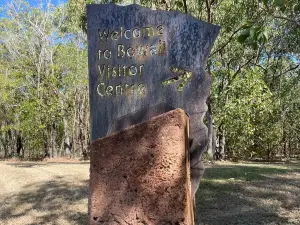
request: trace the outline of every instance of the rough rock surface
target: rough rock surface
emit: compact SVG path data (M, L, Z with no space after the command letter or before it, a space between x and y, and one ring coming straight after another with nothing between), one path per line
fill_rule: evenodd
M91 148L90 184L89 207L89 224L116 225L189 225L193 224L193 211L191 199L191 193L188 154L188 118L183 110L176 109L147 121L143 123L132 126L124 130L93 142Z

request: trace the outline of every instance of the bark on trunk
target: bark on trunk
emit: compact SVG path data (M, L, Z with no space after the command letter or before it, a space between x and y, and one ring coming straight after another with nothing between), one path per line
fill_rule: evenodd
M55 158L57 157L57 147L56 143L57 133L56 125L54 122L52 125L52 157Z
M70 156L71 152L70 143L70 138L68 132L68 122L66 117L65 116L63 117L64 129L65 138L64 143L64 151L66 156Z
M225 130L223 129L221 130L220 145L220 153L222 156L223 157L224 157L225 151Z
M209 159L209 160L213 160L213 153L214 155L213 146L213 122L212 113L211 104L211 100L210 95L207 100L207 103L208 109L206 113L207 124L208 130L208 139L207 152Z
M212 121L213 122L212 125L212 155L214 155L216 151L216 146L217 148L216 142L217 138L216 137L216 129L214 125L213 118Z
M24 159L24 155L23 146L21 133L18 131L16 131L17 140L16 145L18 158L19 157L21 156L21 152L22 152L22 156Z

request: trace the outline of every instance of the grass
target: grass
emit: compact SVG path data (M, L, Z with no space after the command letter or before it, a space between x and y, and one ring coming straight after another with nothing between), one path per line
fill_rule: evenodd
M89 163L60 163L38 162L8 162L2 161L0 165L0 225L44 225L48 224L55 225L63 225L74 224L82 225L87 224L87 203L88 191Z
M300 162L285 164L275 163L271 164L245 163L234 164L225 162L212 165L208 165L197 196L198 214L201 225L237 225L241 224L250 225L271 225L300 224ZM82 163L78 162L14 162L0 161L0 225L66 225L70 224L79 225L87 224L87 202L88 192L89 162Z
M232 225L236 224L255 225L269 225L300 224L300 162L285 164L275 163L271 164L247 163L241 163L237 164L229 163L221 163L210 166L206 169L205 174L197 194L198 218L202 225Z

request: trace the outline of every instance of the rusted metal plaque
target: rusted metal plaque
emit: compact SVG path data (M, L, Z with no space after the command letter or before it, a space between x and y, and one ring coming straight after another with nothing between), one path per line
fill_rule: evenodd
M87 5L88 33L89 71L91 121L91 139L94 140L105 136L109 133L141 121L148 115L155 115L165 109L182 108L190 115L190 135L198 146L202 144L200 139L203 125L202 118L206 110L206 99L209 93L211 80L204 72L205 62L214 41L219 31L219 27L198 20L188 15L175 11L169 11L153 10L136 5L118 6L113 4L97 5ZM129 115L137 112L139 119ZM201 137L206 137L205 130ZM147 108L152 112L147 114Z

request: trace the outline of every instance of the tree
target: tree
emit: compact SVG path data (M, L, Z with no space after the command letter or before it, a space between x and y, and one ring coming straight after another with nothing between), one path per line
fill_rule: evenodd
M208 22L220 25L222 29L208 60L206 69L214 78L212 93L207 102L208 110L206 121L209 128L209 150L211 157L217 148L221 155L235 158L260 157L271 157L277 155L289 157L299 154L299 95L299 48L300 44L299 15L299 1L265 1L207 0L203 1L185 0L124 1L116 0L115 2L122 5L136 3L149 7L167 10L178 10ZM78 155L86 152L89 134L88 127L89 114L88 109L87 66L85 4L93 1L71 0L65 5L53 6L45 1L41 6L33 7L22 1L12 1L5 8L6 17L1 18L1 38L0 57L1 82L0 86L1 148L4 156L21 155L23 151L31 157L45 155L53 156L69 154ZM105 3L109 1L103 0L94 3Z
M43 156L56 157L63 154L62 150L67 144L70 151L71 145L77 149L72 148L74 156L80 152L85 152L87 147L88 133L86 133L88 113L86 108L87 102L87 70L85 43L78 38L81 34L67 33L64 23L66 17L64 5L55 7L46 2L36 7L29 6L26 2L15 1L7 4L5 11L7 16L1 20L1 49L3 53L1 57L2 67L6 74L5 79L8 83L16 83L16 85L0 89L8 94L13 91L14 95L10 95L9 101L13 102L14 111L12 113L12 119L7 119L2 126L3 135L7 140L7 135L11 136L15 143L22 141L22 148L27 150L27 156L35 159ZM69 130L67 118L76 120L80 117L80 123L74 123L71 132ZM2 102L3 114L7 111L8 103ZM10 147L10 154L15 155L14 147ZM72 143L68 143L69 132L72 136ZM74 106L75 110L69 111L70 105ZM76 147L80 142L82 147ZM72 92L76 98L74 102ZM75 129L75 125L81 128ZM81 82L83 87L79 86ZM70 58L61 56L69 56Z

